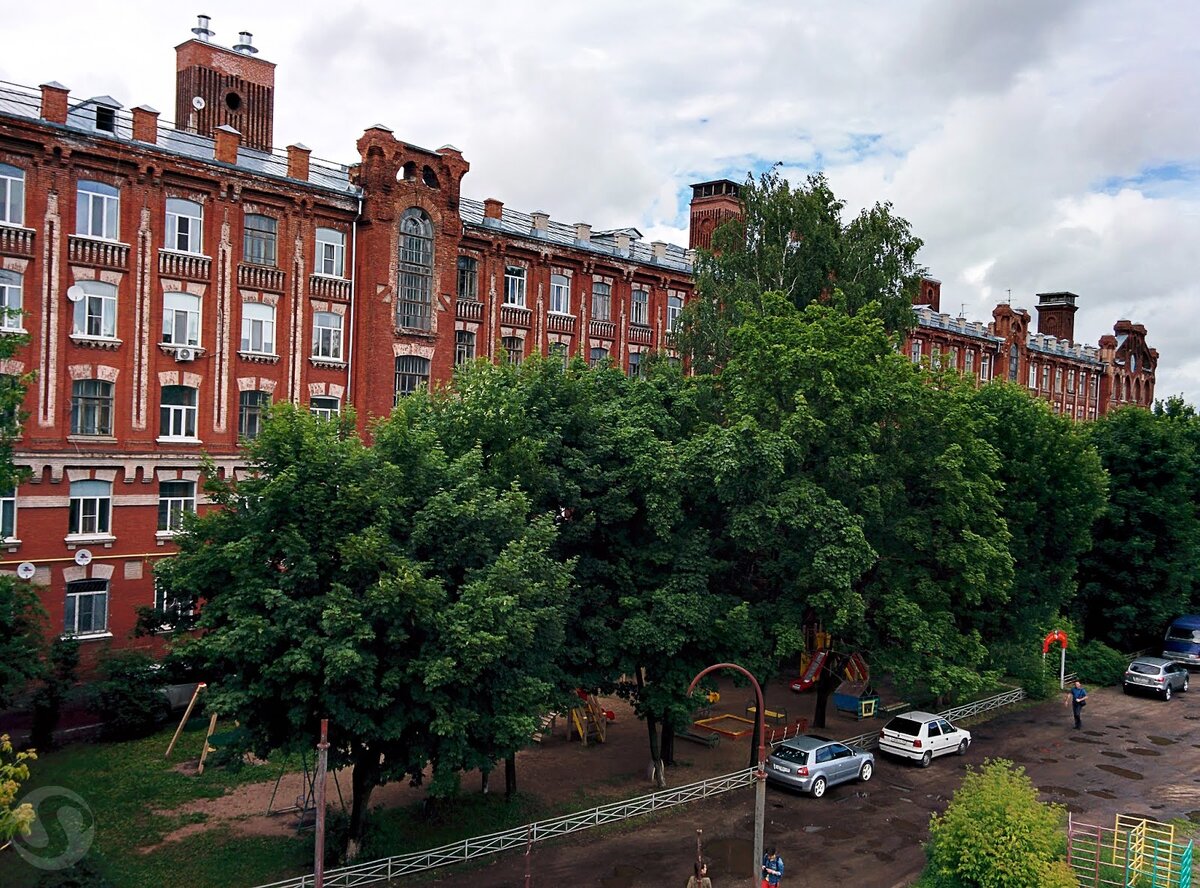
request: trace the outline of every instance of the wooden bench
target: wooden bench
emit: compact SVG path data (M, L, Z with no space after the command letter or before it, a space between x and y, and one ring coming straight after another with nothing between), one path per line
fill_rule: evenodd
M876 716L880 718L888 718L893 715L901 713L910 709L912 705L904 700L876 707Z

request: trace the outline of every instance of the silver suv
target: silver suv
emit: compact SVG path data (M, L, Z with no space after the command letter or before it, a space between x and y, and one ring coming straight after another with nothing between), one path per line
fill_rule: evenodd
M1189 686L1189 674L1185 666L1157 657L1140 657L1133 660L1128 667L1123 678L1123 689L1127 695L1135 690L1147 691L1161 695L1164 700L1170 700L1173 691L1186 692Z
M809 735L802 735L784 741L773 749L766 765L767 779L809 793L815 798L821 798L829 786L857 779L868 781L873 776L874 762L873 754L837 741Z

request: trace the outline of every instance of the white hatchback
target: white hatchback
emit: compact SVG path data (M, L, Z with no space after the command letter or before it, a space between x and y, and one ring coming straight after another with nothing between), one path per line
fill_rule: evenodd
M971 742L971 732L956 727L940 716L925 712L915 711L896 716L890 720L881 732L879 746L881 752L919 761L922 767L928 767L934 757L950 753L965 754Z

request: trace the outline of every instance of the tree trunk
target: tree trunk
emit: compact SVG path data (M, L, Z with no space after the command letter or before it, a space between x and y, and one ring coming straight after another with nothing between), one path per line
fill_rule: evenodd
M816 702L812 724L813 728L826 728L826 713L829 699L834 689L837 674L840 670L831 651L817 677L816 696Z
M658 720L656 716L648 712L646 718L651 758L649 776L651 780L657 788L666 788L665 771L661 750L658 728ZM636 680L640 699L644 693L645 683L641 667L635 669Z
M481 791L484 795L489 794L490 788L490 770L481 770Z
M663 723L661 735L661 757L665 765L674 766L675 733L672 725L669 721Z
M352 804L345 859L350 860L356 855L364 836L369 800L374 788L377 787L380 769L378 753L362 747L356 752L352 775Z
M517 791L516 753L509 754L505 759L505 799L511 799Z

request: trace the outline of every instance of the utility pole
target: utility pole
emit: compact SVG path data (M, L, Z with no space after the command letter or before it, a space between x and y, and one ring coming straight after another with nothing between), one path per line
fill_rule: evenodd
M315 833L314 888L324 888L324 870L326 791L327 758L329 746L327 734L328 726L328 719L321 719L320 740L317 747L318 755L315 779L315 802L316 808Z

